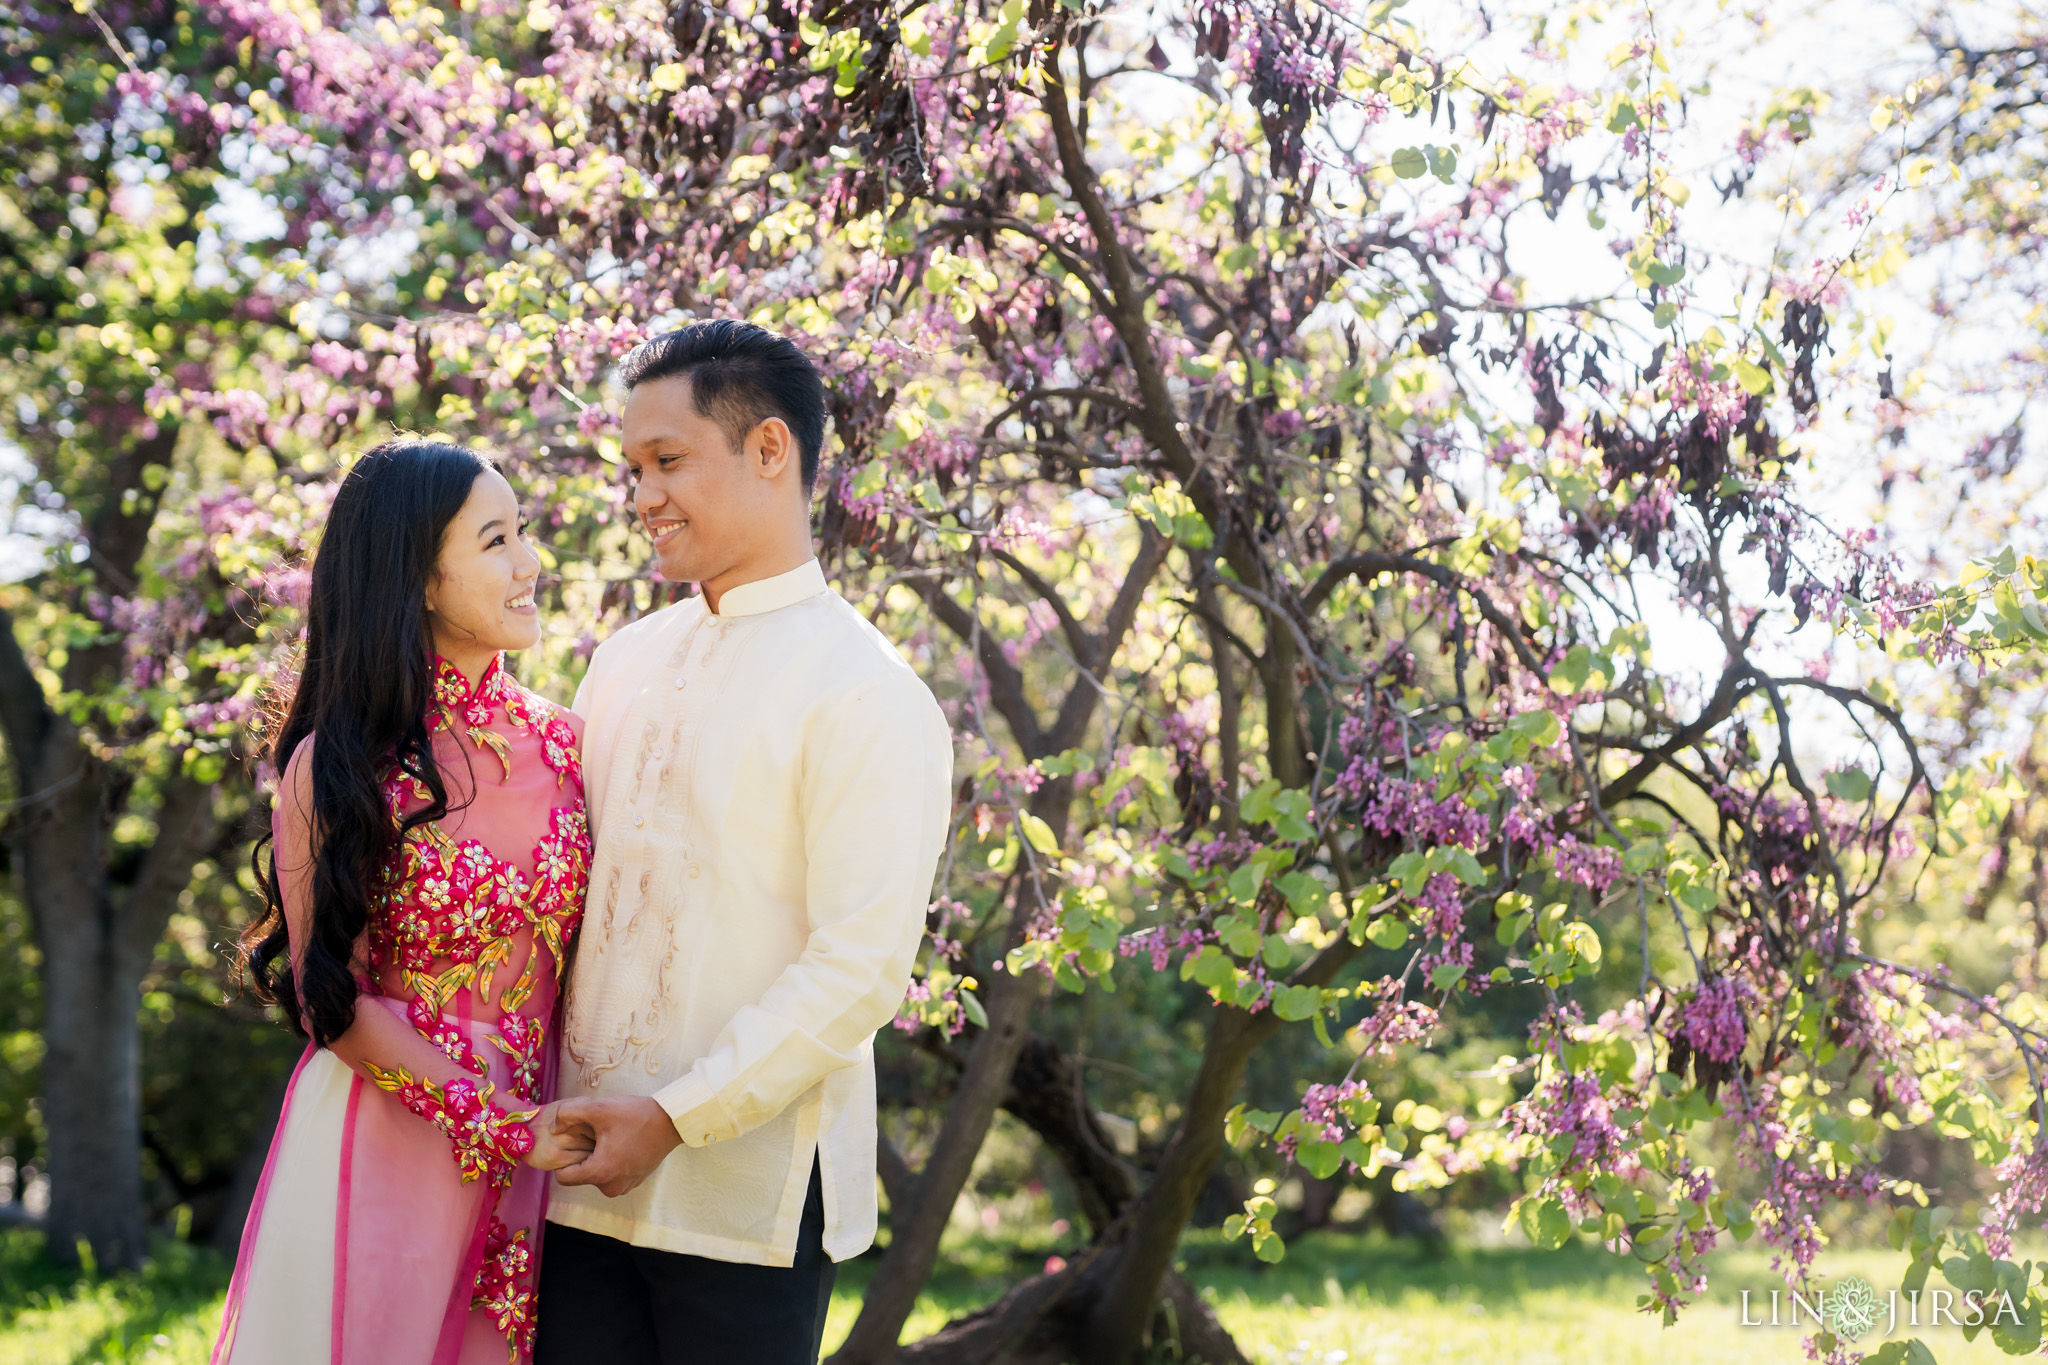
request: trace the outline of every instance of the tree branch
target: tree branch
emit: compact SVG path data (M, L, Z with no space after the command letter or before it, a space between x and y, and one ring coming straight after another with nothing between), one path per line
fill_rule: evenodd
M922 595L935 614L962 642L976 649L978 661L989 679L990 700L1004 717L1024 754L1033 760L1053 751L1046 748L1046 734L1024 691L1023 676L1002 652L1000 640L968 609L952 599L938 580L925 580L911 585Z
M14 765L19 797L28 797L36 783L42 746L54 716L42 687L20 644L11 613L0 606L0 721Z

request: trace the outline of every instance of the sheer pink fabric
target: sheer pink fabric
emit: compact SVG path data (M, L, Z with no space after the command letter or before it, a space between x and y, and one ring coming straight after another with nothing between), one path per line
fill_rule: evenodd
M493 1104L520 1113L553 1098L559 970L583 907L589 853L574 717L518 688L495 662L473 690L444 662L439 675L443 722L434 742L452 811L408 842L393 891L378 906L357 958L366 988L353 1026L328 1049L309 1048L297 1069L248 1219L213 1360L218 1365L326 1359L337 1365L522 1365L528 1355L548 1174L521 1164L502 1189L487 1179L463 1180L448 1137L372 1081L367 1064L443 1085L464 1075L491 1084ZM308 738L287 766L274 815L275 856L296 962L310 925L310 801L314 740ZM418 809L422 795L400 781L389 792L394 810Z

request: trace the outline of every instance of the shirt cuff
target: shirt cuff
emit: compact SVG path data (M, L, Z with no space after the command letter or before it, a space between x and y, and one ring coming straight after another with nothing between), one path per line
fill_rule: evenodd
M737 1127L730 1119L710 1083L694 1071L657 1092L652 1097L670 1117L684 1145L698 1147L737 1136Z

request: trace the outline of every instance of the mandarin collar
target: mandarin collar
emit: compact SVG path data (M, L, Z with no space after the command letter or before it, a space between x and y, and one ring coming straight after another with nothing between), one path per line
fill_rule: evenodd
M792 571L735 586L723 592L719 611L711 612L706 598L707 612L715 621L766 614L798 603L827 590L827 581L817 560L813 557Z
M459 669L443 656L435 655L434 689L436 700L443 705L452 708L461 708L473 699L486 694L503 670L504 656L502 651L492 657L473 688Z

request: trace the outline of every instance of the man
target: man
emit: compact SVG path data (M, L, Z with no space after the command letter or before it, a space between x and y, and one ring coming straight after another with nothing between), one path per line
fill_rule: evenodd
M697 583L700 594L628 626L597 650L574 705L585 721L584 768L596 853L564 1025L558 1130L594 1134L591 1154L559 1173L543 1255L538 1365L802 1365L816 1360L836 1262L867 1249L876 1228L873 1036L903 1000L949 816L950 732L929 691L882 635L828 587L811 549L809 507L825 426L824 390L813 363L790 341L751 324L716 320L651 340L625 361L624 461L665 579Z

